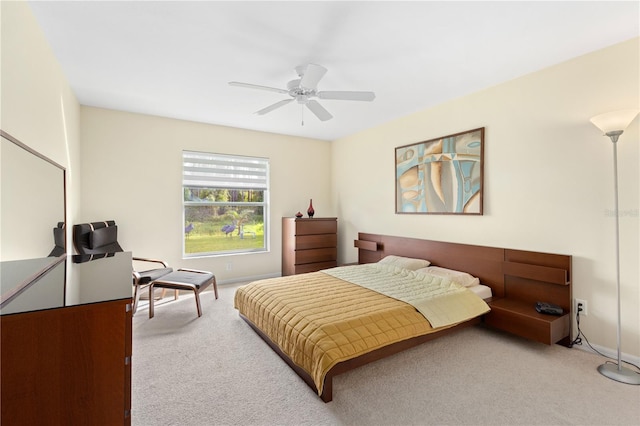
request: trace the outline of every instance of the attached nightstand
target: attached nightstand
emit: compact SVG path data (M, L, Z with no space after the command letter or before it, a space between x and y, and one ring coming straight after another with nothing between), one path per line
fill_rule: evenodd
M552 344L558 342L570 334L570 315L568 312L561 316L556 316L537 312L533 303L527 303L522 301L505 298L493 299L488 303L492 311L485 316L485 323L489 325L520 336L546 344Z
M504 297L495 297L488 301L491 311L483 317L487 325L536 341L547 344L558 343L569 347L571 339L571 256L567 256L514 250L506 250L505 260L502 264L502 271L504 275ZM560 316L538 313L534 307L537 301L552 303L562 307L564 314Z

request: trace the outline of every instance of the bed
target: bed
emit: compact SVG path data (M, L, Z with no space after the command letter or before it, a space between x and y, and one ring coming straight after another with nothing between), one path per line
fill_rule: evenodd
M354 245L358 248L358 264L303 274L262 280L240 287L236 292L234 304L241 318L326 402L332 401L332 384L334 376L468 326L479 324L490 309L491 302L505 297L505 266L505 249L449 243L373 234L359 233ZM533 267L533 278L523 278L529 282L540 283L548 278L539 276L550 268L546 254L516 251L520 253L531 253L527 265ZM450 276L451 271L464 271L469 279L477 280L471 284L464 277Z

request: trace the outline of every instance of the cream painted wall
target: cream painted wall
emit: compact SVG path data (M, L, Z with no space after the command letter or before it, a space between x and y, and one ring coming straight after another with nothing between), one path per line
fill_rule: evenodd
M1 128L67 168L67 223L113 218L121 225L121 243L137 254L165 258L175 265L214 270L221 281L277 274L280 270L280 217L304 209L312 197L319 216L338 215L341 261L356 260L352 241L360 231L569 254L574 256L574 296L589 301L589 316L582 319L582 328L593 343L615 349L615 276L613 218L607 211L612 209L611 144L587 121L591 116L612 110L639 106L639 39L605 49L334 142L324 142L90 108L80 108L26 2L0 2L1 26ZM271 157L271 253L183 261L181 257L180 150L191 149ZM484 215L463 217L394 215L393 147L478 127L486 127ZM620 182L623 351L640 356L639 224L639 122L637 118L618 143ZM141 199L149 203L147 209L131 207ZM225 271L226 262L232 261L233 271Z
M331 144L325 141L279 135L88 107L82 107L82 205L81 222L115 219L119 227L119 241L123 247L138 256L165 259L173 266L212 270L220 282L281 275L281 216L292 216L298 211L305 211L312 197L317 217L332 215L329 171L331 167ZM196 259L182 259L182 150L189 150L264 157L270 158L270 252L264 253L211 257ZM229 262L232 269L226 270Z
M354 261L358 257L352 243L358 231L573 255L573 296L588 301L588 316L581 319L581 327L591 342L607 348L616 348L616 317L614 217L610 213L613 207L612 143L589 122L590 117L613 110L640 107L639 38L617 45L438 106L334 142L332 154L333 201L342 224L339 251L342 261ZM485 126L484 216L396 215L394 205L394 147ZM640 355L639 198L639 121L637 117L618 142L619 193L621 244L622 316L622 351L636 356Z
M1 1L0 5L1 23L1 73L0 96L1 102L0 127L12 136L66 168L67 174L67 204L66 209L67 223L73 223L78 213L79 203L79 119L80 107L63 74L61 69L27 3ZM69 301L73 300L77 287L72 280L68 290Z

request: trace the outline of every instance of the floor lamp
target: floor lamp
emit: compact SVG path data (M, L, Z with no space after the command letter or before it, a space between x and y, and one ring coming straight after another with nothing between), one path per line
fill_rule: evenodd
M603 114L593 117L590 121L611 139L613 147L613 155L615 219L616 245L616 271L617 293L617 364L607 363L603 364L598 367L598 371L603 375L611 379L628 384L640 385L640 375L634 371L626 368L622 366L621 355L621 325L620 302L620 267L619 244L619 227L618 194L617 151L617 142L619 137L635 118L639 112L638 110L623 110Z

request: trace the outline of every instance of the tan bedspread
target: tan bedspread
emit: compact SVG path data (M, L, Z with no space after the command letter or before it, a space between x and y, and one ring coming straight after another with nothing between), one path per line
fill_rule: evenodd
M236 309L260 329L296 364L308 372L313 379L319 394L321 394L325 375L336 364L390 344L436 331L416 308L404 302L321 272L312 273L261 280L241 287L236 291L234 304Z

